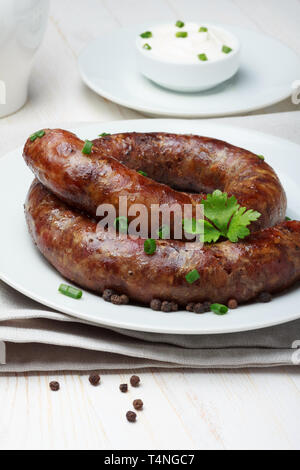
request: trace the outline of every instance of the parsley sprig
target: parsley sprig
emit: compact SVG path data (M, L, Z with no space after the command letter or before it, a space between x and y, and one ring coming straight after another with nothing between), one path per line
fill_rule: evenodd
M186 232L201 236L202 241L208 243L217 242L221 236L235 243L240 239L243 239L250 234L249 225L260 218L261 214L259 212L240 206L234 196L228 197L228 193L222 193L219 189L210 194L207 195L207 199L200 202L204 207L204 214L206 219L197 221L195 219L189 220L184 220L183 224Z

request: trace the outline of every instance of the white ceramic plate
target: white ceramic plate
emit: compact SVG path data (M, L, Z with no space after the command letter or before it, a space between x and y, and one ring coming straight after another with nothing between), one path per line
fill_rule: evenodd
M138 34L142 31L149 29L149 23L107 33L89 44L83 51L79 58L79 69L83 80L92 90L110 100L124 106L152 115L195 118L202 117L229 115L248 112L271 105L284 99L291 95L293 82L300 77L300 60L294 52L275 39L260 33L231 25L219 25L235 34L242 44L241 68L235 77L211 90L195 93L178 93L161 88L141 75L137 69L135 51L135 41Z
M300 317L300 288L295 288L277 297L270 304L253 304L242 306L224 316L218 316L211 313L197 315L183 311L170 314L159 312L155 312L148 308L128 305L120 307L106 303L98 296L85 292L82 299L77 301L64 296L58 293L58 287L65 279L43 258L33 244L27 231L23 210L23 204L33 176L23 162L21 148L0 159L0 192L2 212L1 216L0 247L0 278L16 289L31 298L54 309L97 324L142 331L179 334L227 333L261 328L290 321ZM300 172L300 146L278 138L252 131L196 121L166 120L138 120L99 124L94 123L79 129L72 130L83 139L91 139L103 132L115 132L138 131L143 132L160 131L201 134L226 140L234 144L251 150L258 154L264 154L267 160L277 171L287 191L289 203L288 215L295 219L300 219L300 188L298 179Z

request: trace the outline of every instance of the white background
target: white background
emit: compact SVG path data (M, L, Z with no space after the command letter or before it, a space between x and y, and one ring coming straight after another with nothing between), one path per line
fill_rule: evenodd
M0 448L64 448L133 449L137 448L156 449L224 449L237 448L299 449L300 395L300 369L295 367L277 369L224 371L213 370L195 371L168 371L150 370L138 372L142 379L142 386L123 395L118 391L119 383L128 382L131 373L106 372L102 374L102 384L97 388L90 387L87 374L69 373L55 375L39 374L13 374L0 376ZM81 121L100 121L139 118L140 114L111 103L97 96L81 83L77 70L77 57L83 46L103 32L131 24L150 20L199 19L241 25L265 32L281 40L300 54L300 0L138 0L52 0L50 19L46 36L38 55L31 80L29 101L21 111L0 121L0 156L20 144L30 132L53 123ZM139 414L138 424L129 425L124 416L134 398L143 398L146 410ZM254 114L295 111L300 109L288 100ZM299 112L286 114L284 119L290 123L292 139L299 142ZM49 392L48 382L57 378L61 383L61 391L57 393ZM259 129L259 120L249 117L237 124ZM275 119L270 119L270 133L281 135ZM237 118L223 120L235 123Z

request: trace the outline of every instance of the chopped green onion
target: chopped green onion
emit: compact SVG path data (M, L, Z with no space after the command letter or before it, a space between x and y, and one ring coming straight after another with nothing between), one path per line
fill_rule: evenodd
M188 34L187 32L182 32L180 31L178 32L174 35L178 38L185 38L189 35Z
M41 138L45 135L45 131L43 130L39 130L41 131L38 131L31 135L30 140L32 142L34 142L37 138Z
M141 34L140 35L141 38L150 38L152 37L152 33L151 31L147 31Z
M82 150L82 153L87 155L90 154L91 154L92 146L93 148L93 143L91 141L87 140L86 139L85 144Z
M223 315L227 314L229 309L228 308L227 306L221 304L215 303L210 306L211 311L216 314L219 315Z
M156 241L153 239L146 239L144 243L144 250L147 255L153 255L156 251Z
M199 272L195 269L191 271L186 275L186 281L191 284L198 280L200 277Z
M142 171L138 171L139 174L145 177L147 177L147 173L146 173Z
M59 288L59 292L64 295L78 300L82 298L83 292L80 290L74 287L66 285L67 284L61 284Z
M105 133L105 132L101 134L99 134L99 138L100 137L110 136L112 134L108 133Z
M122 233L127 233L128 231L128 221L127 217L123 216L116 218L114 222L114 225L117 230Z
M202 53L198 55L199 60L203 61L207 61L208 59L205 53Z
M153 48L147 43L146 42L143 46L143 48L147 50L151 50Z
M185 24L185 23L179 20L178 20L175 25L179 28L182 28Z
M265 157L262 155L257 155L259 159L264 160L265 160Z
M222 52L227 54L231 52L232 50L233 49L225 45L223 45L222 50Z
M285 221L291 221L292 219L287 216L285 217Z
M158 231L158 235L160 239L167 239L170 235L170 230L169 226L165 225L164 225L160 227Z
M198 31L201 32L207 32L208 30L208 28L203 26L201 26Z

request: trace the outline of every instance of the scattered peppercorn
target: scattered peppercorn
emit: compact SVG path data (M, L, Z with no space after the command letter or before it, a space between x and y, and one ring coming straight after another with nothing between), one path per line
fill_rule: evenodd
M119 295L115 294L111 296L111 300L110 300L112 304L117 305L121 305L121 300Z
M51 391L55 391L55 392L59 390L60 388L60 384L56 381L52 381L52 383L51 381L49 385L51 390Z
M150 304L151 309L155 311L160 311L161 309L162 304L161 300L157 299L153 299Z
M266 303L270 302L272 299L272 295L268 292L261 292L263 293L259 294L258 299L259 302Z
M117 305L125 305L129 303L129 300L128 296L124 295L119 295L115 294L111 296L110 300L112 304Z
M196 304L192 303L190 303L186 305L186 310L190 312L194 312L194 305Z
M130 382L133 387L138 387L140 383L140 377L139 377L135 375L134 375L130 378Z
M133 401L133 405L136 410L142 410L143 408L143 401L139 399Z
M198 303L194 305L193 312L197 314L202 314L206 312L206 308L204 304L200 303Z
M204 312L210 312L211 310L210 311L211 302L207 301L203 303Z
M119 386L121 392L123 393L127 393L128 391L128 384L121 384L120 387Z
M238 303L236 299L230 299L228 302L228 308L231 309L236 309L238 307Z
M171 302L165 301L163 303L162 301L161 311L167 313L171 312L172 310L172 306Z
M91 385L96 386L100 383L100 378L99 374L94 373L90 375L89 380L91 384Z
M137 416L135 412L131 411L128 411L126 415L126 417L128 421L134 423L132 422L136 422L136 420Z
M113 290L107 289L105 290L104 290L103 294L103 298L106 302L110 302L111 301L111 297L115 294Z
M120 296L120 300L122 305L127 305L129 303L129 299L127 295L124 294Z

